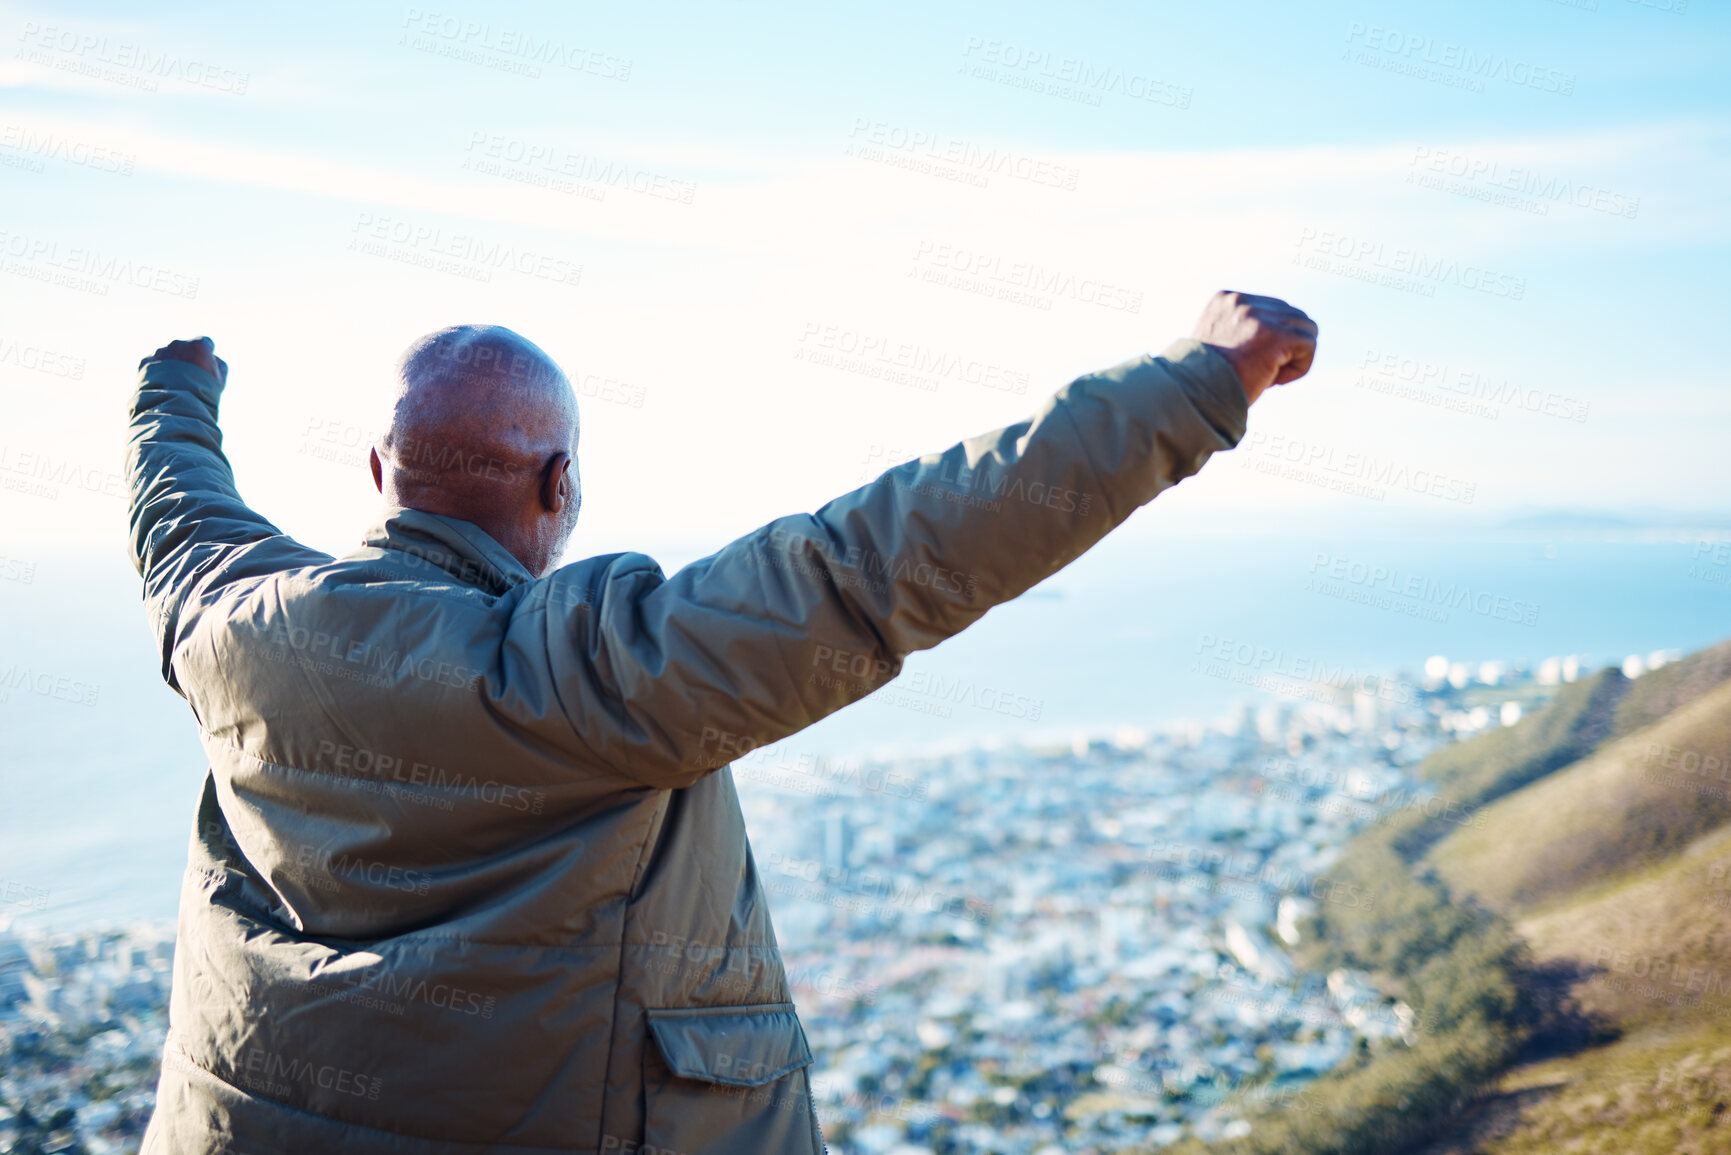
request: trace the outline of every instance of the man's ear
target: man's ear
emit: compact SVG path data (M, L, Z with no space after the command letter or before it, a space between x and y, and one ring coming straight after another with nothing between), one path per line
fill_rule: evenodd
M542 476L540 490L540 500L546 510L557 513L562 510L572 495L572 487L565 484L572 464L572 459L568 453L561 452L550 458Z
M382 495L382 464L376 448L369 450L369 462L371 474L376 488Z

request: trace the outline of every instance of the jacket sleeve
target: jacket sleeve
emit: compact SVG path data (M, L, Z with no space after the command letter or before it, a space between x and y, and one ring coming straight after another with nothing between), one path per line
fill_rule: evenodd
M299 545L245 505L236 490L231 467L222 450L217 416L222 384L205 370L181 360L148 360L142 365L131 408L126 463L131 554L135 568L144 579L144 594L153 629L161 646L163 679L180 693L172 668L173 650L192 620L189 608L233 580L331 560L327 554Z
M899 466L812 514L781 518L665 579L648 558L625 554L568 596L571 608L548 616L554 689L580 739L598 759L651 786L680 787L766 743L782 739L884 685L898 673L907 654L934 646L1068 564L1158 493L1196 472L1213 452L1234 447L1244 434L1247 403L1234 369L1216 350L1189 340L1066 385L1030 419Z

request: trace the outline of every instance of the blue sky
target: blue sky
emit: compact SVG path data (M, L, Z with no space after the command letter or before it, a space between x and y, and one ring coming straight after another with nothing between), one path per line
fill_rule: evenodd
M377 505L360 462L379 424L393 356L418 333L461 320L504 322L548 347L581 383L586 505L574 552L709 548L780 513L811 508L895 461L1021 417L1071 376L1162 347L1187 332L1209 291L1226 286L1286 296L1321 322L1323 345L1314 375L1257 406L1250 443L1167 501L1174 524L1462 527L1559 508L1695 523L1719 520L1731 407L1718 335L1726 328L1731 18L1705 0L1365 3L1299 5L781 5L153 6L73 4L0 10L0 394L8 408L0 476L0 518L34 552L115 548L124 511L105 479L119 469L123 407L136 359L170 337L210 332L233 368L223 422L244 495L287 529L328 550L351 546Z

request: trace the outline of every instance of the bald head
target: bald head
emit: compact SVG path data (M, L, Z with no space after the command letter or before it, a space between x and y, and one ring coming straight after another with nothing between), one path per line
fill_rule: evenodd
M558 365L534 343L500 326L465 325L439 330L416 341L401 358L390 427L371 458L376 486L392 504L467 520L481 527L519 558L532 573L540 576L556 562L575 523L580 496L574 459L579 434L575 393Z

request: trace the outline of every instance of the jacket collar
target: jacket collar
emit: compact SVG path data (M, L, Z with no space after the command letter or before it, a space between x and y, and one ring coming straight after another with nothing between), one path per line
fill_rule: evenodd
M525 566L493 538L471 522L404 507L388 507L363 538L366 546L399 551L496 596L532 578Z

